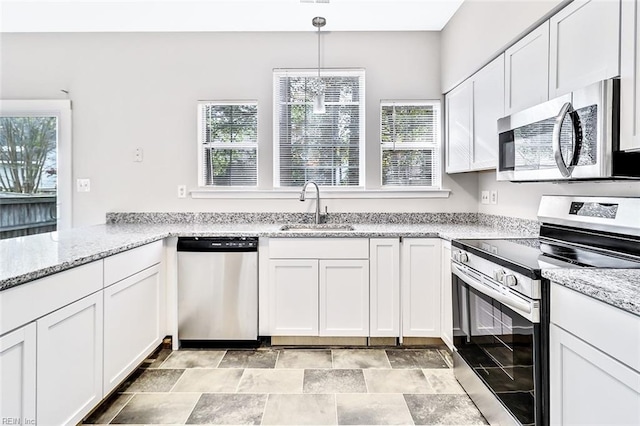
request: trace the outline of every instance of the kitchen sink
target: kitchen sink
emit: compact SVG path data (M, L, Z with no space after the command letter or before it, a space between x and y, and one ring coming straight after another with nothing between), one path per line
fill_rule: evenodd
M335 232L354 231L354 227L352 225L344 224L288 224L280 227L280 231L293 232Z

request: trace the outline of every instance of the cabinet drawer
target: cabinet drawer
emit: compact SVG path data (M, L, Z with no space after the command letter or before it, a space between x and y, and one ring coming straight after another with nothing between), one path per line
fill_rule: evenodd
M108 257L104 259L104 286L106 287L112 284L130 276L142 270L161 262L162 258L162 240L145 245Z
M598 349L632 368L640 373L640 317L634 315L558 284L552 283L551 290L551 322L584 340Z
M97 291L102 289L103 261L99 260L18 286L0 292L0 335L43 316Z
M273 259L278 258L313 259L369 259L369 243L368 239L358 238L271 238L269 244L269 257Z

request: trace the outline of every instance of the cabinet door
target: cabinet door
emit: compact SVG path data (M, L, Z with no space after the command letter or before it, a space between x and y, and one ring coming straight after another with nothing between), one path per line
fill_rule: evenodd
M621 112L620 121L621 126L620 145L620 150L640 149L640 0L622 0L621 53Z
M505 51L505 115L509 115L523 109L548 101L549 79L549 20L545 22L515 44Z
M36 414L36 324L33 322L19 329L0 337L0 418L4 424L35 424ZM20 419L21 423L4 423L5 420Z
M338 260L319 260L320 289L319 302L320 313L319 317L320 325L319 336L340 336L367 337L369 333L369 260L352 260L340 259Z
M550 329L550 423L554 425L581 425L585 424L596 425L640 425L640 374L552 323Z
M451 243L448 241L442 241L441 260L441 337L444 343L453 351L453 325L452 286L451 263Z
M279 259L270 261L269 267L270 317L270 336L318 336L318 261L313 259Z
M403 330L403 336L410 337L440 337L440 282L441 276L440 239L403 239L401 251L401 283Z
M469 171L471 156L470 148L472 139L472 128L473 86L471 81L466 81L446 95L445 99L446 105L446 130L447 134L446 147L446 173L452 173Z
M399 239L386 238L370 239L370 337L400 337L399 327L400 323L400 269Z
M473 135L471 170L481 170L495 168L497 164L498 141L497 120L504 116L504 55L501 55L479 71L473 78Z
M102 292L97 292L48 315L37 321L37 413L38 425L57 425L76 424L102 399L103 325L103 301Z
M618 76L620 71L619 62L620 40L620 0L576 0L560 11L550 19L550 78L549 97L553 98L604 79Z
M162 339L160 331L160 266L154 266L136 274L109 287L104 290L104 395L108 394L112 390L147 356L159 345Z

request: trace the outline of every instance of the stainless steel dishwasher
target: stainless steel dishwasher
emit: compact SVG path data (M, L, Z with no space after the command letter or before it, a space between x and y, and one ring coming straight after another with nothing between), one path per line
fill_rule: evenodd
M179 340L193 341L198 340L257 340L258 322L258 238L250 237L185 237L178 239L177 249L178 263L178 328Z

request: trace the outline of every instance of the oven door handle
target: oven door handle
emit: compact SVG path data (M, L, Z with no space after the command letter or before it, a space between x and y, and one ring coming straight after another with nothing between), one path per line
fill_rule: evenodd
M482 283L482 281L468 274L463 268L452 262L452 272L466 283L481 293L486 295L502 303L513 310L517 313L526 318L535 321L536 314L533 312L532 304L527 302L516 296L510 296L502 293Z

